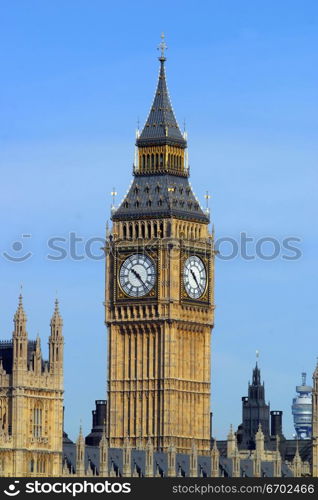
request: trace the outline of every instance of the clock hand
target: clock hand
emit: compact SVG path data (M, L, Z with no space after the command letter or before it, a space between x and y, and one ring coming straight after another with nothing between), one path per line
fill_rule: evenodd
M198 282L197 278L193 270L191 268L190 270L192 275L199 289L201 289L201 287Z
M146 286L139 273L133 269L130 270L133 272L133 273L137 278L143 285L144 286Z

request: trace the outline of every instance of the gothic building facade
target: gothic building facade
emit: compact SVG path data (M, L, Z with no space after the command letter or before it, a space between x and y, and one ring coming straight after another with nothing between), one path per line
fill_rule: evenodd
M0 475L16 477L49 476L59 476L61 472L63 436L63 346L62 321L57 300L50 324L51 332L49 339L49 361L43 360L39 335L35 340L29 340L26 325L27 319L23 306L22 297L20 294L18 307L14 317L14 328L11 341L0 341Z

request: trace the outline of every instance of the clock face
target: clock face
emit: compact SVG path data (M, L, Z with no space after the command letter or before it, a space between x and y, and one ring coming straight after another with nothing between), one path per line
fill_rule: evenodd
M119 279L122 290L128 295L132 297L142 297L149 293L153 288L155 284L156 273L155 264L148 256L141 254L134 254L127 258L123 263L120 269Z
M200 298L205 291L207 282L206 268L203 262L199 257L195 256L190 256L186 261L184 265L183 280L185 289L189 297L196 299Z

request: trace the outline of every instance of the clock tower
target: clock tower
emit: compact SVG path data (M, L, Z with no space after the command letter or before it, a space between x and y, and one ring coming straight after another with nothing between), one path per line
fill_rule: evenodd
M129 438L132 445L140 443L146 444L150 436L155 447L165 451L171 446L175 446L178 452L190 452L194 442L199 453L207 453L210 448L210 382L211 334L214 313L214 257L213 238L208 229L209 215L202 209L191 188L187 160L187 143L185 134L181 133L173 111L167 87L165 69L165 41L160 44L161 53L158 85L146 123L141 133L137 135L135 161L131 186L120 206L112 214L112 228L107 237L106 252L106 282L105 315L108 332L108 382L107 431L112 447L123 447L125 438Z

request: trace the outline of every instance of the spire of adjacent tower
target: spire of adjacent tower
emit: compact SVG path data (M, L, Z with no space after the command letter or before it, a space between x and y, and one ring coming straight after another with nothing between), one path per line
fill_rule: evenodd
M261 380L260 369L259 369L257 361L255 367L253 371L252 385L257 386L261 385Z
M28 339L27 334L26 328L26 324L27 318L23 306L23 300L22 295L20 292L17 310L14 316L13 344L13 370L17 373L17 377L16 382L20 384L23 377L23 373L27 368Z
M76 472L77 476L84 476L85 474L85 443L82 430L82 425L80 425L80 428L79 435L76 442Z
M27 317L24 310L23 305L23 298L21 293L20 292L17 310L14 316L14 334L17 335L21 336L26 335L26 325Z
M63 321L59 309L59 303L57 298L55 304L54 311L50 322L51 332L49 339L49 361L50 371L60 377L60 382L62 386L63 383L63 347L64 343L63 334Z
M63 322L59 309L59 302L56 298L55 303L54 311L53 313L50 324L51 328L51 336L57 336L62 335L62 330Z

